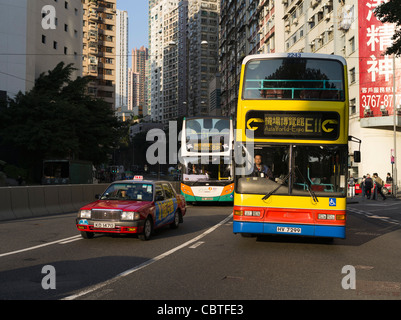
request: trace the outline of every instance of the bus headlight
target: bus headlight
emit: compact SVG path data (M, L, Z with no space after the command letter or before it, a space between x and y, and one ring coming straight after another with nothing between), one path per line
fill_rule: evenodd
M251 216L255 217L259 217L261 216L261 212L260 211L246 210L235 210L234 213L234 215L241 216L246 216L251 217Z
M336 220L336 215L334 214L318 214L318 219L321 220Z

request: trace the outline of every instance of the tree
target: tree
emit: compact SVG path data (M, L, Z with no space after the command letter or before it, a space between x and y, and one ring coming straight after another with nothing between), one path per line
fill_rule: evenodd
M52 70L39 76L32 90L26 93L19 92L14 99L9 99L8 106L0 106L0 146L14 149L19 156L27 160L23 165L27 167L44 159L74 159L87 160L99 165L107 161L107 157L118 144L123 133L124 127L120 121L116 118L114 112L107 103L100 99L95 99L85 93L88 82L92 80L88 77L79 77L74 80L69 79L74 69L72 64L66 65L61 62Z
M390 55L394 54L397 56L401 55L401 0L389 0L388 2L384 2L375 9L374 12L377 18L383 23L390 23L395 24L395 32L392 39L393 41L393 45L387 48L385 54Z

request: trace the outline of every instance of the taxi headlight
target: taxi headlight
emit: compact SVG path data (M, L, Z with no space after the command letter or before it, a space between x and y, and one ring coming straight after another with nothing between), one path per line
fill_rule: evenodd
M91 210L80 210L79 213L79 217L81 218L90 219L91 217Z
M133 221L138 220L140 219L140 215L139 212L122 212L121 216L121 220L128 220Z

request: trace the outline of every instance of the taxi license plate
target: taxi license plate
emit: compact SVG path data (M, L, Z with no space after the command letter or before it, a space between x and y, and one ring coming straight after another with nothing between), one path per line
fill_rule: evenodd
M110 229L114 229L115 227L115 223L109 223L99 222L95 222L94 225L95 228Z
M282 233L287 233L300 234L302 233L302 229L301 228L289 227L277 227L277 232Z

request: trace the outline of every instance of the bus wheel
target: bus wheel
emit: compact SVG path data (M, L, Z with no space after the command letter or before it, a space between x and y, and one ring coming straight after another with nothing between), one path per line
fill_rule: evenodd
M241 236L245 238L250 238L255 237L255 235L250 233L241 233Z

